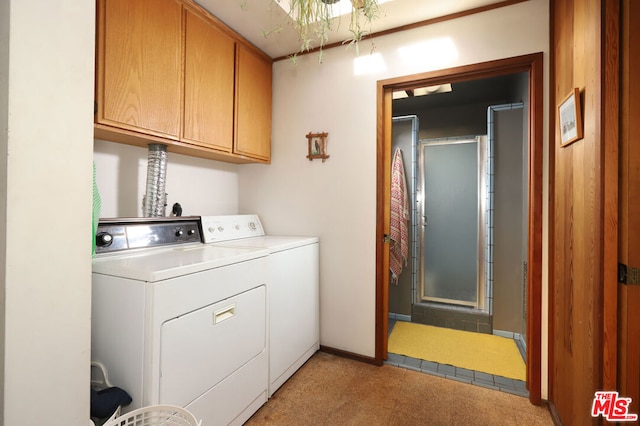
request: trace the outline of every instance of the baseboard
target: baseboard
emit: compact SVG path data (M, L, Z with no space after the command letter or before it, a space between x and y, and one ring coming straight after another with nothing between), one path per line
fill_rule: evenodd
M555 426L562 426L562 422L560 418L556 408L554 405L551 401L547 401L548 408Z
M346 351L329 347L320 344L320 351L345 358L347 358L362 362L379 366L383 364L374 358L368 357L358 354L353 353Z
M519 351L526 364L526 342L523 335L519 333L500 330L493 329L493 333L494 335L507 338L514 340Z
M494 329L492 334L497 335L495 336L503 337L511 339L515 339L515 334L518 334L512 332Z
M407 315L395 313L391 313L390 311L389 316L389 318L392 319L401 321L410 322L412 321L411 316L412 315Z

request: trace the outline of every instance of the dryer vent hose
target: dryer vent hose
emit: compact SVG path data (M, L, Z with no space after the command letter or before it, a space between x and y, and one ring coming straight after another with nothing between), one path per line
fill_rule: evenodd
M167 146L162 144L149 144L146 188L146 192L143 198L143 213L144 217L165 217L165 208L167 204L167 195L165 191L166 181Z

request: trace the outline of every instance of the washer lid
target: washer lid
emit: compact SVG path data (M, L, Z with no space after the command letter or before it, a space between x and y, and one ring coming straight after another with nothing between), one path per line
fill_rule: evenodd
M183 246L161 249L148 249L135 252L129 251L124 254L115 256L109 255L94 258L92 265L93 273L113 276L148 282L155 282L225 266L267 256L270 252L263 248L237 247L223 247L210 245L196 244L198 245Z
M306 237L284 236L263 236L259 237L245 238L213 244L216 246L229 247L241 247L262 248L266 248L272 253L312 244L318 243L319 241L318 237Z

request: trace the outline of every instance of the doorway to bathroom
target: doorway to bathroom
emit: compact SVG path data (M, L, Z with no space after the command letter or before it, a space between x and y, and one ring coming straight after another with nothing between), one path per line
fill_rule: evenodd
M394 100L394 112L414 112L418 115L401 115L393 117L392 146L395 164L396 155L403 154L409 165L415 162L415 167L405 167L409 204L412 215L407 215L408 246L412 248L406 263L413 268L395 269L397 277L389 287L389 308L390 328L387 363L400 366L420 366L421 370L454 376L487 386L497 387L527 397L525 385L526 285L526 193L527 146L525 93L527 72L453 85L460 93L442 102L453 104L445 112L459 117L460 100L464 100L466 113L457 119L470 121L465 128L484 135L455 136L427 138L435 134L447 134L449 126L441 120L429 121L431 115L440 115L443 105L433 96L434 106L402 105L406 98ZM477 87L498 86L487 98ZM473 114L487 121L469 119ZM392 166L392 183L397 180ZM429 123L423 127L420 118Z
M520 81L524 96L516 101L525 103L523 133L527 142L522 150L525 166L521 176L526 185L522 201L511 203L518 206L522 214L512 213L524 238L520 244L523 249L525 261L521 263L517 286L522 295L518 298L508 297L526 313L521 320L526 341L527 383L529 398L533 403L540 403L540 333L542 220L542 54L519 57L383 81L378 84L379 127L378 152L378 213L377 311L376 358L382 360L386 358L391 293L402 286L403 274L399 276L398 286L389 283L386 236L389 231L389 195L393 135L392 116L411 114L410 110L397 110L392 99L395 92L406 92L410 102L434 102L457 97L441 91L439 87L451 85L453 92L468 84L479 83L479 90L487 90L493 93L488 106L515 104L514 99L498 97L505 84L488 84L491 79L515 79ZM472 252L466 267L460 266L455 258L443 271L443 262L431 266L419 256L419 233L426 229L426 235L443 232L445 236L431 239L436 245L430 249L426 243L422 251L443 249L447 239L452 239L452 231L438 230L434 222L440 213L427 211L424 215L416 202L412 202L414 220L409 231L416 237L405 277L410 280L408 296L410 309L407 316L413 321L420 316L450 321L468 322L489 329L473 331L493 332L492 310L495 300L491 280L496 271L492 270L490 245L495 240L488 225L490 217L480 216L494 213L489 205L475 209L478 216L468 218L466 222L476 224L469 237L455 237L466 241L465 248ZM496 110L488 107L481 118L484 131L470 130L465 118L473 101L458 105L458 113L439 116L432 114L425 121L433 120L440 124L449 121L447 133L418 135L415 153L410 150L405 155L405 164L416 173L409 173L412 185L418 185L419 175L418 171L420 154L442 165L444 157L458 151L466 151L467 161L480 161L465 167L471 187L492 189L488 171L492 166L490 156L484 161L478 151L491 156L487 118ZM458 273L457 268L466 268L468 277L457 279L466 281L466 289L447 294L447 290L438 289L438 275ZM472 204L491 203L491 196L478 190L474 197L461 197ZM453 181L447 185L437 184L433 189L426 186L416 198L445 188L444 196L450 195ZM428 88L434 95L427 95L418 100L414 99L418 88ZM443 167L441 179L452 179L451 167ZM448 220L456 209L443 209ZM438 127L420 123L419 130ZM440 105L441 112L452 107Z

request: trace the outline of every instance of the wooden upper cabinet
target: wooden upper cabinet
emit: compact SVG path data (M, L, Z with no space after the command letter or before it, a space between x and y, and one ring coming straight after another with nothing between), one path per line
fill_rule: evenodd
M211 22L185 8L185 58L184 91L184 123L182 139L186 142L231 152L233 143L233 132L235 41L215 27Z
M270 162L272 60L192 0L97 0L96 97L97 107L94 132L96 138L145 147L150 143L166 143L170 152L236 163Z
M178 139L180 134L182 81L182 5L175 0L98 0L99 15L98 26L97 72L97 123L174 139Z
M237 51L236 78L236 131L234 151L239 154L270 161L271 135L272 87L272 63L259 54L242 45L238 44Z

